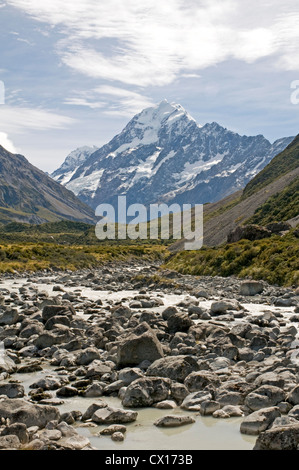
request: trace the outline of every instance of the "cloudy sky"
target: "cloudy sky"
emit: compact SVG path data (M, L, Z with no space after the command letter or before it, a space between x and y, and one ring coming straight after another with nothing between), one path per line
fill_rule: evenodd
M0 143L10 150L22 153L32 163L45 171L51 172L61 164L69 152L82 145L103 145L119 132L136 113L165 99L181 104L200 124L214 121L241 134L252 135L263 134L271 141L284 136L297 135L299 131L299 100L293 99L299 88L299 5L297 0L145 0L0 0Z

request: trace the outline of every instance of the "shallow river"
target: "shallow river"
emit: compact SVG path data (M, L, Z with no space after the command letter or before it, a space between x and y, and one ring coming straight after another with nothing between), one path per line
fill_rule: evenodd
M82 427L78 426L78 432L89 438L93 447L105 450L252 450L256 440L256 436L248 436L240 434L240 425L243 418L217 419L210 417L203 417L195 412L182 411L179 407L173 410L163 410L152 408L138 409L138 418L136 422L127 425L126 440L121 443L114 443L110 437L98 436L99 431L108 426ZM113 292L109 291L97 291L87 288L82 288L82 297L94 301L101 299L105 303L122 299L124 304L128 303L139 292L134 290ZM193 424L177 428L157 428L153 424L157 419L170 414L192 415L197 421ZM76 397L74 398L64 399L64 403L58 407L61 413L68 411L78 411L85 412L92 403L96 402L97 398L88 398ZM53 373L55 369L50 366L43 371L31 374L15 374L12 378L21 382L25 386L26 394L30 391L30 385L40 378ZM163 306L154 308L155 312L162 311L169 305L174 305L186 298L186 294L166 294L158 291L150 294L163 300ZM247 304L241 303L246 309L256 315L266 310L280 311L287 315L293 312L293 308L277 308L267 305ZM26 279L18 279L17 281L9 280L1 283L0 287L10 291L18 290L21 286L26 285ZM40 291L46 291L52 296L56 296L58 292L53 292L53 283L49 278L49 283L34 284L34 287ZM113 407L121 407L120 399L104 396L103 400ZM209 307L212 302L203 300L199 305L203 307ZM66 291L70 293L78 288L67 288Z

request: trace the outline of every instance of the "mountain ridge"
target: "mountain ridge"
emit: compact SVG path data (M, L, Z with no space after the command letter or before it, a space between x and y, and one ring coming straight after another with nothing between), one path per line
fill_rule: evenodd
M41 170L32 165L23 155L10 153L4 147L0 146L0 222L7 223L14 221L37 224L45 222L62 220L65 219L90 223L94 223L95 219L93 211L81 201L71 192L55 181L49 176Z
M116 204L118 195L126 195L129 203L141 203L147 205L160 202L197 204L217 201L236 191L244 188L249 181L292 141L293 137L279 138L272 144L263 136L242 136L214 122L199 125L181 105L163 100L160 104L144 110L132 118L122 131L109 142L89 156L76 170L66 184L67 188L72 191L85 203L94 209L101 203Z

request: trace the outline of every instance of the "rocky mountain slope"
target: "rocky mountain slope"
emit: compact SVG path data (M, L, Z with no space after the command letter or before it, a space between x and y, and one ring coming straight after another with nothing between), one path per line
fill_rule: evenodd
M71 172L64 162L60 169L53 173L52 177L60 181L83 201L94 209L101 203L116 203L118 195L126 195L129 203L141 203L146 205L159 202L173 202L193 204L215 202L241 189L279 153L294 139L290 137L279 139L273 145L261 135L251 137L243 136L228 130L214 122L200 126L180 104L171 104L164 100L157 106L146 109L132 119L125 128L106 145L93 153L78 166L73 167Z
M68 183L77 170L98 148L95 146L92 147L86 146L85 147L81 147L73 151L69 154L64 162L59 169L58 169L51 175L53 179L62 184Z
M243 191L239 191L215 203L205 205L204 210L204 244L208 246L216 246L227 241L228 234L239 226L251 223L262 225L281 221L288 222L294 227L299 223L299 134L288 147L274 158L257 176L250 181ZM173 249L178 250L182 249L184 242L180 241L173 245Z
M0 223L7 223L13 221L37 224L50 221L57 221L65 219L70 220L91 223L95 222L94 212L77 198L74 194L48 176L43 172L30 164L24 156L12 154L0 146Z

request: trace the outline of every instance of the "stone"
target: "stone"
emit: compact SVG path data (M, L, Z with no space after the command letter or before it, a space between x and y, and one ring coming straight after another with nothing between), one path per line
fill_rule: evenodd
M170 392L171 381L169 379L152 377L138 379L133 382L127 387L122 400L122 404L124 407L131 408L148 407L154 404L168 399Z
M97 382L94 382L86 388L87 389L83 392L83 396L87 398L94 398L99 397L103 395L103 392L104 386Z
M237 391L233 391L228 389L220 389L215 392L215 398L221 405L223 407L227 405L231 405L236 406L243 404L244 400L244 398L243 393Z
M240 295L247 296L254 296L262 293L264 289L264 286L262 282L258 281L245 281L241 283L240 288Z
M126 426L122 425L112 425L108 427L101 431L100 432L99 434L105 436L111 436L115 433L120 433L125 434L127 430Z
M234 243L240 241L241 239L245 239L253 241L271 237L272 233L272 232L264 227L256 225L247 225L245 226L239 226L235 229L230 232L227 238L227 242L230 243Z
M76 388L69 386L65 386L58 389L56 393L57 397L73 397L78 395L78 391Z
M297 450L299 443L299 423L291 425L272 428L261 433L258 437L255 445L253 450Z
M158 360L153 363L147 370L146 375L149 376L161 377L168 378L175 381L183 383L187 376L193 372L200 370L196 359L190 356L180 355L178 356L169 356Z
M259 351L259 350L267 347L267 339L263 336L259 335L255 335L251 340L250 345L249 343L249 348L255 351Z
M177 406L176 402L171 400L165 400L160 402L159 402L153 405L155 408L160 409L175 409Z
M5 399L2 401L0 401L0 418L9 419L11 424L18 423L23 423L28 427L33 426L37 426L41 428L45 427L49 421L58 420L60 419L60 414L58 410L52 406L40 405L35 405L30 403L23 399Z
M54 329L57 325L64 325L68 327L72 326L71 325L71 322L69 317L65 315L58 315L52 317L48 320L46 321L45 326L45 330L50 330Z
M19 337L28 339L32 337L34 335L39 335L43 333L43 326L40 322L34 321L27 323L26 327L23 328L20 332Z
M75 311L72 306L60 305L45 305L42 311L42 318L45 324L50 318L54 317L62 315L62 316L66 316L71 317L75 315Z
M136 421L138 416L138 412L128 410L124 410L119 408L106 407L106 408L99 409L95 411L91 418L94 423L101 424L113 424L130 423Z
M194 392L203 390L209 387L215 388L219 386L221 382L219 378L215 373L208 371L193 372L186 377L184 384L190 392Z
M12 435L13 435L17 436L21 444L27 444L29 441L29 433L25 424L21 423L15 423L5 427L3 431L1 432L1 436Z
M287 426L297 424L295 425L299 424L297 419L293 418L289 416L282 416L275 419L270 428L271 429L278 427Z
M85 376L88 379L92 379L96 378L101 377L106 374L110 374L111 372L111 367L108 366L101 361L97 360L94 360L88 367L87 365L87 370Z
M0 450L17 450L19 449L21 444L20 441L16 435L9 435L5 436L0 436Z
M170 390L171 398L173 398L179 406L183 401L189 394L189 392L187 388L182 383L176 382L172 382Z
M150 331L147 331L139 336L133 333L127 336L118 344L117 355L117 364L120 368L128 366L132 366L140 364L143 360L147 359L151 362L153 362L160 358L164 357L164 354L162 346L155 334Z
M130 319L133 313L131 309L132 308L127 307L122 305L122 306L119 307L112 311L112 318L116 320L122 319L126 320Z
M299 405L294 406L289 412L288 415L290 418L295 418L293 419L299 420Z
M51 332L43 333L37 338L33 341L33 344L39 349L51 348L53 346L57 344L62 344L68 341L68 335L67 333L59 335L53 331Z
M47 440L53 441L57 441L61 439L62 438L62 434L60 430L56 429L52 429L54 430L44 430L38 433L38 438L43 441L49 441Z
M187 314L183 313L175 313L169 317L167 321L167 323L168 329L170 334L174 334L177 332L187 332L189 329L193 324L193 322Z
M163 320L168 321L169 318L173 315L179 312L175 306L170 306L163 310L162 315Z
M125 439L125 437L123 433L119 432L116 432L111 435L111 439L116 442L123 442Z
M278 374L274 372L267 372L260 375L255 379L254 384L254 385L258 387L262 385L272 385L281 388L283 388L285 384L285 381L283 377L282 377ZM299 386L298 388L298 399L299 397Z
M211 316L216 315L220 315L225 313L229 310L239 310L240 308L238 304L234 301L220 300L221 301L212 302L210 309Z
M25 394L25 390L23 386L23 385L16 383L8 383L6 384L0 384L0 395L5 395L9 398L12 399L19 398L23 398Z
M58 446L63 450L69 450L71 451L76 450L78 451L86 449L91 449L90 444L90 442L88 438L77 433L69 437L64 437L62 438L58 441L56 441L56 445L60 445Z
M125 385L126 386L133 382L135 380L144 376L144 373L138 368L123 368L119 373L119 380L121 380Z
M238 351L238 357L239 361L243 361L248 362L252 361L254 357L254 353L253 350L248 347L243 347L245 348L239 348Z
M219 357L210 363L210 367L212 371L219 371L219 370L227 368L231 363L231 362L228 358L224 357Z
M22 445L22 450L31 451L40 451L44 449L45 444L42 440L35 438L27 444L23 446Z
M4 312L0 317L0 326L6 326L15 325L19 320L19 314L17 310L16 309L12 309Z
M59 389L62 385L62 383L61 379L54 377L47 377L45 378L40 379L32 384L31 384L30 388L33 389L41 389L45 391L46 390L55 390Z
M288 393L287 397L287 401L293 405L299 405L299 385L297 385Z
M271 407L269 408L265 408L254 412L245 417L241 424L240 429L240 433L248 435L257 435L266 430L271 426L275 419L281 416L279 408L275 407Z
M77 365L81 365L86 366L90 364L95 360L99 360L101 359L101 355L98 349L96 348L90 347L83 350L77 355L76 362Z
M82 421L86 421L91 419L93 415L97 410L108 407L108 404L102 400L96 400L98 401L94 403L88 407L88 408L82 416Z
M168 427L166 428L173 427L178 427L188 425L195 423L195 419L190 416L184 416L168 415L170 416L165 416L157 420L154 424L157 427Z
M200 411L201 409L201 405L203 402L207 402L212 400L212 396L209 392L205 392L202 391L198 392L194 392L186 396L181 405L180 406L182 409L190 411Z
M220 408L220 404L218 402L211 400L206 400L202 402L200 406L200 414L203 416L209 416L211 415Z
M222 409L220 409L216 410L213 414L213 417L217 419L226 419L230 418L230 415Z
M239 406L228 405L224 405L226 406L223 406L222 411L226 413L229 417L240 417L244 416L244 412L242 410Z
M0 374L3 373L11 374L15 372L17 368L16 364L15 363L8 355L4 353L5 354L0 354Z
M255 390L255 391L248 394L245 399L245 404L250 410L255 411L264 408L268 408L272 406L276 406L280 402L285 401L285 392L281 388L270 385L263 385Z

